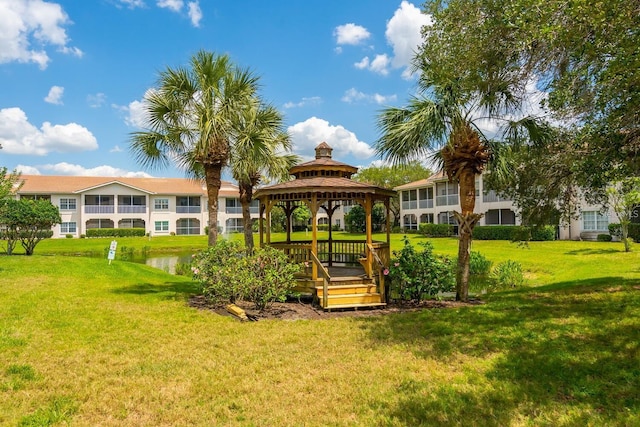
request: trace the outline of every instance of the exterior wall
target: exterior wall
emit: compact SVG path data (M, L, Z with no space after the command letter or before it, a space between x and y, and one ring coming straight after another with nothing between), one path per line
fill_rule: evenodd
M79 237L87 232L88 221L105 220L113 221L113 228L128 227L120 221L132 220L141 224L143 221L146 232L153 236L169 235L173 233L180 234L181 231L188 231L192 234L204 234L208 221L207 196L202 194L154 194L124 185L114 183L75 193L57 194L38 193L50 197L50 202L60 209L61 223L53 227L53 238L64 237L68 234L74 237ZM218 224L223 233L234 231L228 224L241 223L242 215L238 198L223 194L218 201ZM184 197L196 198L200 206L185 207L179 205L179 200ZM144 204L134 206L123 202L131 196L144 199ZM196 221L193 229L179 228L180 220ZM238 204L238 209L227 209L227 198ZM107 204L96 204L96 195L108 199ZM237 191L236 187L227 186L225 193ZM252 218L258 218L258 209L252 209ZM18 193L18 198L31 196Z
M455 188L454 197L450 188L443 193L447 180L445 177L418 181L394 188L400 193L401 201L401 227L417 229L422 222L431 222L431 217L434 223L446 223L446 211L459 210L458 190L457 184L452 184ZM608 234L607 224L619 221L612 210L602 212L602 206L595 206L582 202L579 215L566 226L559 227L559 238L577 240L595 240L598 234ZM491 191L485 191L481 175L476 182L476 205L475 212L485 214L478 225L484 225L508 224L521 225L521 220L512 202L501 198ZM433 193L432 199L420 198L421 194L429 196L429 189ZM407 221L407 215L414 215L417 222ZM416 198L414 202L411 192L408 196L403 193L415 190Z

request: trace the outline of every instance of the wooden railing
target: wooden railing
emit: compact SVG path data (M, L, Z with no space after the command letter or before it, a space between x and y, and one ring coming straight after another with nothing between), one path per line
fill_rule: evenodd
M381 296L382 302L386 302L385 291L385 272L388 272L388 260L387 263L383 261L373 245L367 244L367 249L373 258L378 270L379 284L379 292ZM388 252L387 250L383 252Z
M312 262L316 265L318 272L318 276L322 278L323 282L323 298L322 307L328 307L328 285L331 279L331 278L327 270L317 256L312 252L310 252L310 258Z

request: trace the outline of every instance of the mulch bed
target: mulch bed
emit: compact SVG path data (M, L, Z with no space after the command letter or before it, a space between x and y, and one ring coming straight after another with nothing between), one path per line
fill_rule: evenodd
M235 304L245 311L250 320L256 321L270 319L290 320L317 319L326 319L344 317L362 317L387 315L393 313L409 312L421 310L451 308L461 307L482 304L481 300L474 299L466 303L452 300L432 300L400 304L392 303L383 308L376 307L372 308L344 309L326 311L306 300L273 303L262 311L255 310L252 303L246 302L239 302ZM227 311L224 307L214 306L207 302L203 295L196 295L189 298L189 306L203 310L209 310L220 315L235 317Z

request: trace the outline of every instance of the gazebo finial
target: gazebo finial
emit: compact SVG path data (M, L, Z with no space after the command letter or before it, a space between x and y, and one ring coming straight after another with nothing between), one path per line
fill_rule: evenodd
M324 158L328 158L331 159L332 157L332 151L333 149L325 142L321 142L315 149L316 155L316 159Z

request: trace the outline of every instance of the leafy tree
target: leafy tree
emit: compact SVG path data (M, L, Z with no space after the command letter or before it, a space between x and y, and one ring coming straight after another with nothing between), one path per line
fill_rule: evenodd
M160 73L156 88L148 92L145 105L147 130L133 133L131 137L131 148L139 162L146 166L164 166L173 161L190 176L196 178L203 176L207 188L209 223L208 245L213 245L217 239L218 196L221 183L222 169L228 164L245 110L251 107L257 91L258 78L247 69L240 68L233 64L227 55L217 55L210 52L200 51L191 58L191 68L168 68Z
M500 134L507 142L520 143L528 139L538 139L547 135L546 126L535 118L525 117L519 120L510 120L513 114L512 103L495 99L495 105L484 99L477 99L477 94L466 93L454 80L444 80L437 68L431 67L424 57L418 57L417 66L424 66L420 83L421 96L412 98L406 107L395 107L384 110L379 117L378 124L382 134L376 144L377 153L395 164L417 159L437 153L435 157L441 164L450 181L457 181L459 185L460 206L461 212L454 212L459 228L458 266L456 276L456 300L468 301L469 262L473 229L482 215L474 213L475 205L475 177L483 171L490 159L492 142L488 140L478 128L477 121L483 118L478 116L474 105L491 105L496 114L502 112L503 123Z
M287 180L289 176L289 168L299 161L297 156L285 153L291 150L290 136L284 131L284 121L280 112L272 106L265 105L256 98L251 106L245 110L243 118L239 125L234 149L230 156L230 166L233 175L239 185L240 199L242 209L245 246L249 254L253 251L253 234L250 204L253 199L253 190L265 179Z
M615 213L620 223L621 233L621 239L624 244L625 252L630 252L631 247L628 235L629 226L635 210L640 204L640 177L630 177L623 180L616 182L606 190Z
M6 206L0 218L0 223L3 229L2 236L7 242L7 253L10 255L15 247L17 241L19 240L25 251L26 255L32 255L36 245L44 238L50 238L53 234L52 227L61 222L58 208L50 203L48 200L42 200L10 199L5 202Z
M7 167L0 167L0 203L5 200L10 199L13 195L22 184L19 182L21 174L15 170L9 174Z
M344 218L346 230L353 233L363 233L366 229L366 217L364 208L360 205L353 205ZM382 226L386 223L386 215L384 206L380 204L375 204L372 211L372 227L374 232L382 230Z
M640 10L636 1L616 0L594 3L588 0L564 1L521 0L455 0L451 1L429 0L425 5L425 11L433 16L433 26L423 28L424 42L420 50L421 69L428 68L442 78L455 79L465 93L475 93L491 117L496 102L533 103L532 109L545 108L557 118L573 123L578 127L573 144L581 153L574 161L587 173L580 185L600 189L611 180L612 170L620 176L640 170L640 115L636 112L640 101L640 58L636 49L640 44ZM522 94L535 88L549 96L543 96L541 104Z
M306 227L309 223L310 218L311 219L312 215L310 210L306 204L300 204L297 208L293 210L292 217L292 221L294 225L299 226L304 226Z
M376 166L370 166L359 170L357 174L352 177L355 181L364 182L381 187L391 189L404 184L427 178L431 175L431 171L421 163L416 160L403 164ZM390 210L394 216L394 226L400 226L400 195L390 198Z

